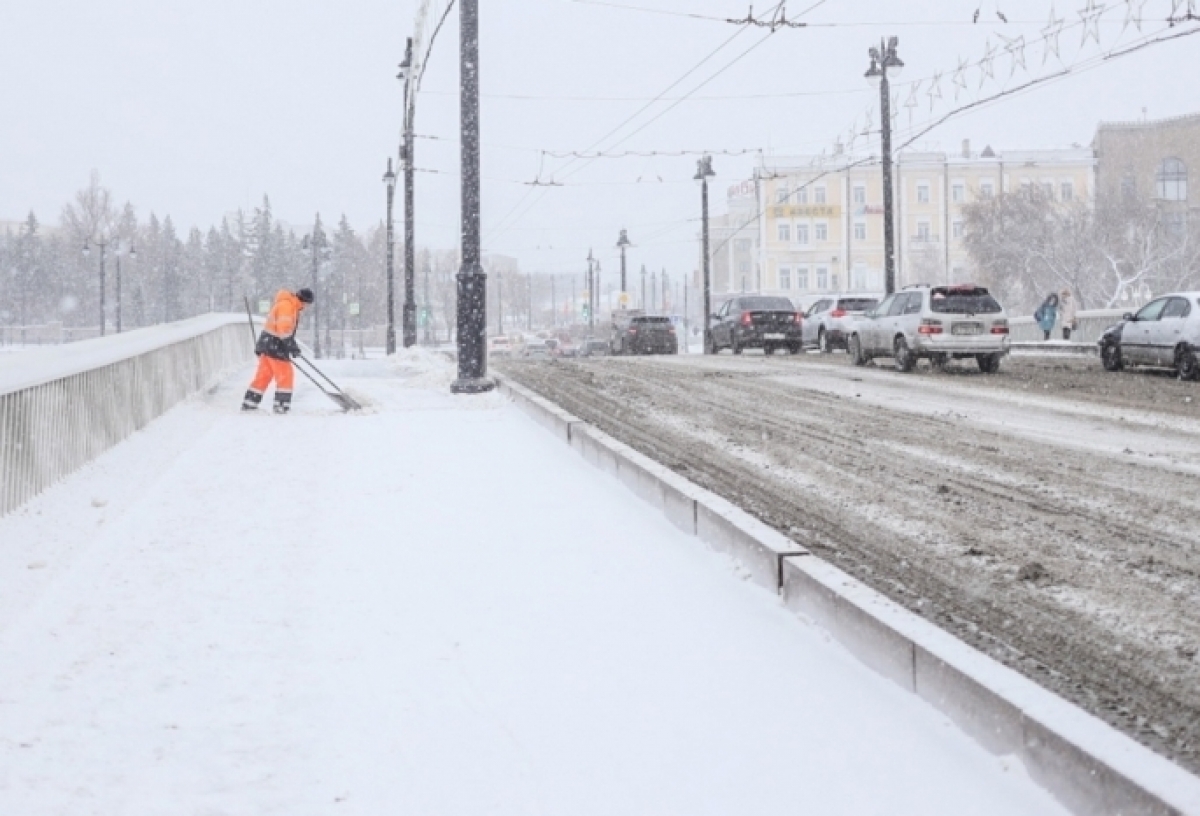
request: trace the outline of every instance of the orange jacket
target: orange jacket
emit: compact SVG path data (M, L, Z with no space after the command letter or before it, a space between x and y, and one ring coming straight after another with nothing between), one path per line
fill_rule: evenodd
M300 313L304 305L295 294L287 290L281 290L276 296L274 304L269 313L261 336L256 351L273 358L287 360L292 356L291 352L298 352L294 337L298 329Z

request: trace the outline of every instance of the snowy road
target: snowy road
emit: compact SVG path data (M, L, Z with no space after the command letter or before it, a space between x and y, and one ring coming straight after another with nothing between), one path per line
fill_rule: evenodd
M178 408L0 524L0 814L111 816L155 814L429 814L866 815L1062 814L1011 759L991 757L927 705L861 666L822 632L784 611L775 597L736 577L733 564L708 552L496 396L454 399L445 392L451 370L426 360L395 371L380 361L332 367L372 409L364 416L342 416L303 386L292 417L236 414L243 378Z
M1200 421L1194 415L1195 385L1132 372L1114 379L1093 362L1006 361L1001 375L989 377L970 370L904 375L882 368L854 368L838 362L839 357L685 357L548 364L506 363L503 371L619 438L743 507L880 591L1191 769L1200 768L1200 532Z

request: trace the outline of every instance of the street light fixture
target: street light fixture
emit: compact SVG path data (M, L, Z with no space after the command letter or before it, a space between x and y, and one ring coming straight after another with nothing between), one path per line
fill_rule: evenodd
M626 229L621 229L619 239L617 245L621 252L621 283L620 306L622 310L626 308L628 298L627 291L626 256L626 249L632 245L628 238Z
M416 344L415 265L414 154L413 118L415 113L413 95L409 92L413 75L412 63L413 39L408 37L404 61L401 63L398 77L404 84L405 105L403 143L401 147L401 159L403 163L405 208L405 297L403 307L403 344L406 349Z
M706 155L699 160L695 179L700 182L702 193L702 224L703 282L703 310L704 320L703 349L705 354L713 354L711 331L711 275L709 229L708 180L716 175L712 167L712 157Z
M109 240L95 240L95 244L100 248L99 281L99 335L104 336L106 332L106 282L105 255ZM86 257L90 256L92 239L87 237L81 253Z
M121 258L123 254L127 254L131 261L136 260L137 254L134 246L131 241L127 252L122 250L120 241L118 239L114 253L116 260L116 278L115 282L116 290L116 312L115 316L116 330L118 334L122 333L122 287Z
M393 211L396 176L393 170L391 159L389 157L386 171L383 177L387 193L386 218L386 276L387 284L386 307L386 318L387 322L385 346L385 353L390 356L396 352L394 308L394 232Z
M896 284L892 172L890 78L899 78L905 65L897 54L898 38L894 36L881 43L879 48L869 48L871 64L865 75L872 86L879 88L881 96L882 140L882 161L884 204L885 261L885 290L889 295L895 292Z

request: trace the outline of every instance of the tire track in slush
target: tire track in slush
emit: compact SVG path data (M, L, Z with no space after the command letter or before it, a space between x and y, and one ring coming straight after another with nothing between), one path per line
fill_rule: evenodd
M504 372L601 429L740 506L876 589L1187 767L1200 771L1200 668L1193 650L1200 638L1197 538L1187 526L1198 510L1195 477L1153 478L1151 470L1067 449L1032 451L998 433L961 426L949 419L870 407L840 397L778 384L758 370L745 377L728 370L636 360L554 364L504 363ZM1017 570L1035 561L1047 568L1047 579L1017 581ZM872 457L873 451L900 445L923 455ZM1164 517L1149 525L1142 521L1146 506L1158 507ZM1128 486L1148 481L1139 493Z

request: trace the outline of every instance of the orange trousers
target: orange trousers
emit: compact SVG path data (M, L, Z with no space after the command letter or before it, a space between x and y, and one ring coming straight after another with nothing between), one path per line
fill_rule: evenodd
M291 361L275 359L264 354L259 356L258 367L249 389L261 396L274 379L276 386L276 395L287 394L289 399L294 386L294 369Z

